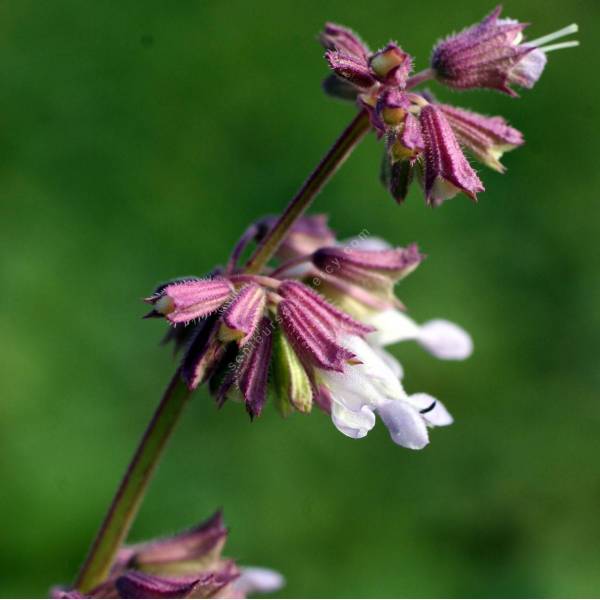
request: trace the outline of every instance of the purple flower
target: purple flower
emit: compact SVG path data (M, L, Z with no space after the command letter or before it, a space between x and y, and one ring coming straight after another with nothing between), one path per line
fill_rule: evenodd
M403 90L412 69L412 58L394 42L390 42L382 49L373 53L353 31L339 25L327 23L320 37L321 42L327 50L325 57L334 75L324 83L325 90L332 95L346 99L357 99L360 105L369 111L374 128L382 131L381 118L376 108L381 105L381 98L391 90Z
M346 81L360 90L367 90L378 84L389 85L403 87L412 68L412 58L395 43L391 42L384 48L373 54L356 33L345 27L331 23L327 23L320 37L321 42L327 50L325 57L335 75Z
M523 34L526 24L510 19L501 19L499 6L481 22L443 40L434 48L430 67L409 79L413 63L412 58L394 42L374 54L355 33L339 25L327 24L320 38L327 50L326 58L333 73L324 83L325 92L338 98L356 101L361 108L367 111L376 134L385 138L386 148L381 170L381 181L398 204L404 201L415 178L424 183L426 201L431 206L436 206L461 191L473 199L484 187L464 156L461 146L479 161L500 172L505 172L500 160L503 153L523 144L521 132L508 126L503 117L488 117L463 109L435 102L427 91L419 93L411 90L428 79L434 78L455 89L493 88L515 96L511 85L531 88L540 77L545 65L547 52L578 45L576 41L554 43L558 38L577 32L577 25L571 25L556 32L531 41L524 41Z
M503 117L489 117L457 107L441 104L439 106L455 134L460 144L471 152L474 157L496 171L503 173L505 169L499 160L503 153L511 150L523 144L524 140L521 132L509 126Z
M313 254L312 261L315 266L329 276L329 282L340 280L344 280L363 288L374 295L390 302L390 306L394 304L393 288L395 283L413 271L423 259L416 245L412 245L406 248L372 250L366 249L355 249L348 247L328 247L322 248Z
M531 89L540 77L546 63L546 54L553 50L575 46L579 43L575 41L552 44L547 44L561 37L574 33L578 30L577 25L571 25L556 32L531 41L523 41L523 31L528 25L509 18L499 19L502 7L499 6L481 22L445 39L434 48L431 61L431 66L438 80L442 83L456 89L490 88L515 96L516 92L509 86L514 85Z
M251 351L247 353L239 371L236 375L239 388L244 398L246 406L251 418L259 416L266 400L269 369L272 349L272 333L270 329L270 321L266 316L262 318L260 334L251 342L253 346Z
M273 592L283 586L284 581L281 575L268 569L238 567L234 561L222 557L221 553L227 538L227 530L223 524L221 513L217 512L210 519L191 529L175 535L121 548L108 579L90 592L89 598L243 598L254 592ZM56 588L52 593L53 598L84 598L78 591Z
M194 333L186 334L191 340L182 362L182 375L189 388L193 389L206 380L220 404L228 397L237 393L241 396L251 417L259 416L266 401L272 364L273 335L280 331L297 357L296 363L304 370L304 377L294 373L293 382L296 388L290 390L290 404L304 412L310 409L311 403L305 392L310 371L315 368L335 370L342 370L344 364L355 357L337 341L344 334L367 335L373 328L362 324L332 305L316 292L304 284L293 280L260 275L253 276L234 272L229 275L211 279L190 279L163 286L146 301L152 303L155 315L162 315L174 325L199 318ZM336 239L320 218L319 232L328 242ZM302 223L293 235L299 235L299 231L310 227L310 223ZM298 248L314 248L306 239ZM296 392L299 385L304 391L299 396Z
M420 120L425 143L424 158L424 187L427 203L433 206L438 206L447 199L454 197L458 192L463 192L472 199L476 201L476 194L484 190L483 185L465 157L457 141L453 131L442 110L435 105L429 104L421 110Z
M383 345L412 338L440 359L462 359L469 355L473 345L467 333L452 323L437 319L420 326L399 311L404 307L392 292L395 284L414 270L424 258L415 245L394 249L382 240L362 235L340 244L322 215L298 219L276 256L279 265L264 268L260 274L249 274L237 266L241 248L251 239L260 240L274 222L267 218L250 227L239 242L225 271L207 280L189 279L161 286L150 299L157 315L163 314L174 325L180 321L172 316L202 314L185 335L188 344L180 371L191 390L204 381L220 406L227 398L241 398L252 420L261 414L269 395L284 417L295 411L308 414L314 405L329 414L336 428L350 437L361 438L373 427L378 414L397 444L418 450L428 444L428 428L451 424L452 418L441 403L427 394L407 394L401 384L402 368L395 358L383 349ZM439 187L473 190L459 161L467 161L455 152L458 145L444 116L443 107L421 100L419 117L408 111L396 133L396 143L404 149L395 148L397 163L414 165L435 151L441 156L430 162L435 176L444 182L434 181L428 193L432 202L440 202ZM151 571L152 578L131 569L131 559L154 564L186 560L179 550L195 546L176 537L174 541L129 549L121 554L123 569L117 588L131 595L172 594L195 595L197 589L210 590L221 581L227 590L230 571L216 568L212 574L182 573L186 578L173 580L165 573ZM215 525L212 536L192 532L190 541L201 540L205 551L221 546L225 533ZM484 128L490 136L511 138L494 120Z
M188 323L192 320L205 317L217 310L232 295L233 287L227 279L219 277L209 279L193 279L177 281L161 288L159 292L146 299L146 302L152 305L154 314L163 315L173 324L182 323Z
M264 288L255 283L250 283L242 287L223 314L220 336L222 340L226 341L237 340L240 346L243 346L253 335L261 321L266 303L266 293Z

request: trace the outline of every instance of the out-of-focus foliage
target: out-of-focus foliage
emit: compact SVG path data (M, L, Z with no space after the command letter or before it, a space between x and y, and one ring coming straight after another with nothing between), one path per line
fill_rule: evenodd
M345 237L365 229L399 244L418 241L429 257L399 292L417 319L445 316L464 325L474 336L477 351L467 363L439 363L411 344L396 348L407 372L406 388L436 394L453 410L456 425L433 433L431 447L417 454L394 446L381 426L360 442L342 437L322 413L282 420L272 409L251 425L242 407L231 403L219 412L203 391L195 396L161 466L131 538L153 537L198 521L222 505L231 530L228 552L243 564L262 564L285 572L288 596L596 596L600 591L600 471L598 467L600 412L598 236L600 217L597 132L600 121L597 96L599 5L592 0L569 2L531 0L506 3L506 14L534 23L533 37L578 20L582 47L550 55L548 68L537 87L518 100L491 93L454 94L432 85L440 97L483 112L503 114L526 135L527 145L506 157L507 176L480 169L487 189L477 206L460 197L435 210L426 209L416 188L404 206L396 207L377 181L381 148L368 138L317 201L315 209L331 211L333 225ZM354 108L324 98L319 83L327 71L315 35L327 18L352 26L374 45L395 37L424 66L434 41L477 20L493 6L475 0L459 2L332 1L82 3L9 0L0 5L0 238L1 242L0 349L0 594L11 596L45 595L50 584L72 579L139 436L174 366L169 351L158 346L165 324L140 320L145 309L140 300L158 282L175 275L201 274L223 259L249 220L281 208L350 117Z

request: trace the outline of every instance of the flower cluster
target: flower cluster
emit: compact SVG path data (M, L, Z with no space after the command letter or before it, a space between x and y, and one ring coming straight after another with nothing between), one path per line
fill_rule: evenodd
M578 45L574 41L551 44L555 39L576 32L578 26L572 25L554 33L529 42L523 40L524 24L511 19L499 19L502 8L498 7L480 23L442 41L434 49L429 69L410 78L413 61L394 41L373 54L355 33L344 27L329 22L319 38L326 49L325 57L333 73L324 83L325 90L331 95L345 99L353 99L369 113L372 125L378 134L386 139L386 150L382 170L382 181L397 202L405 200L412 180L417 179L423 187L427 204L436 206L460 192L475 200L478 193L484 190L483 184L463 153L463 149L487 166L501 172L505 171L499 160L503 153L524 144L522 134L508 125L502 117L489 117L464 109L437 102L430 93L409 91L424 81L432 78L454 89L494 89L516 96L511 85L531 88L540 77L546 63L546 54L553 50Z
M393 356L384 351L382 346L413 338L433 354L444 359L463 359L471 353L471 338L458 327L445 321L432 321L420 327L402 312L402 305L394 294L394 284L412 272L424 258L415 245L394 249L382 241L363 235L344 244L338 242L322 216L301 218L291 230L278 252L279 265L256 275L247 274L230 262L229 267L204 278L177 280L159 287L147 300L153 309L147 316L162 317L181 330L180 343L186 347L181 372L191 390L205 380L219 403L236 396L244 402L252 419L261 413L270 391L281 413L309 412L314 404L331 415L334 425L349 437L362 438L374 426L376 413L382 418L395 442L408 448L421 449L429 442L427 427L451 424L452 419L442 404L427 394L407 394L401 384L402 368ZM268 218L250 229L259 241L273 223ZM242 237L242 244L249 242L249 236Z
M221 553L227 538L227 530L223 524L221 513L218 512L209 519L196 527L173 536L121 548L108 579L84 597L78 591L56 588L51 597L59 598L244 598L257 592L264 593L276 591L284 585L283 577L275 571L257 567L239 568L233 560L222 558Z

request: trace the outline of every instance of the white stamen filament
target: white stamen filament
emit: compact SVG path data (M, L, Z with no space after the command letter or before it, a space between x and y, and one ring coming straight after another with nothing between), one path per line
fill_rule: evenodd
M571 41L567 42L564 42L550 45L538 48L545 53L561 49L575 47L579 46L579 41Z
M549 34L530 41L524 42L528 46L533 46L540 47L541 45L559 38L578 32L578 24L572 24L564 28Z

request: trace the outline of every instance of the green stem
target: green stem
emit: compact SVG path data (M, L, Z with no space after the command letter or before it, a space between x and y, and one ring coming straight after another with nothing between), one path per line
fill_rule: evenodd
M274 226L259 245L247 263L245 271L249 273L258 273L266 264L277 250L279 246L296 220L301 217L319 192L343 163L370 128L369 116L365 110L361 110L333 145L290 202L287 207Z
M125 474L75 583L76 588L85 595L107 579L117 553L126 536L137 513L155 468L161 456L167 441L172 433L190 394L182 379L178 370L169 384Z

